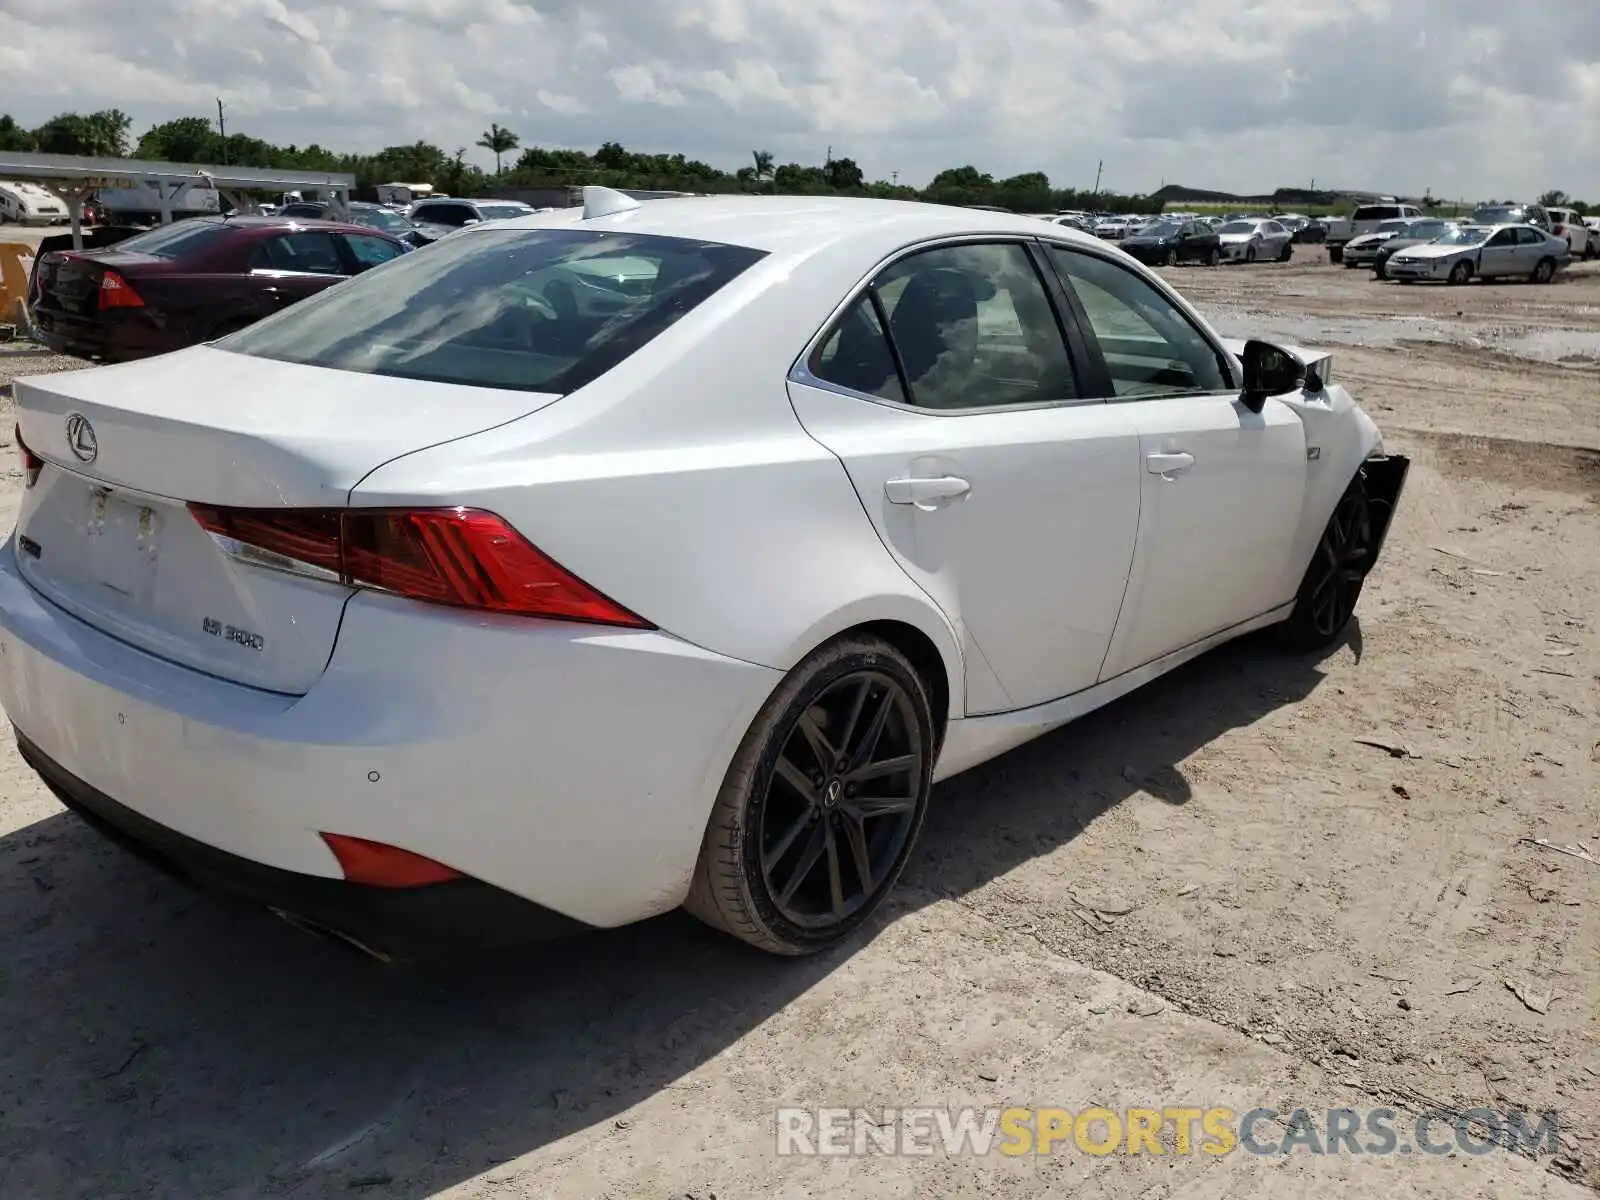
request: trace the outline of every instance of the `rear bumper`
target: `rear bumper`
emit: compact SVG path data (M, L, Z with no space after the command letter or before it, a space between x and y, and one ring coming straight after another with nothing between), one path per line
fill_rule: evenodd
M107 320L74 316L56 308L35 306L30 310L35 329L41 339L53 352L109 361L126 361L167 352L180 347L183 343L144 314L122 314L119 319Z
M407 890L378 888L273 868L215 848L154 822L78 779L17 732L19 753L63 803L101 833L155 866L202 889L269 908L295 922L346 939L378 957L410 961L443 959L463 952L480 953L575 934L588 926L471 878Z
M715 654L662 634L471 614L363 592L350 599L328 667L305 696L287 696L238 685L150 656L87 625L44 600L19 576L13 542L0 549L0 700L40 770L69 796L103 796L150 825L249 864L348 887L322 831L368 839L411 851L581 924L612 927L670 910L686 895L713 799L740 740L782 674Z

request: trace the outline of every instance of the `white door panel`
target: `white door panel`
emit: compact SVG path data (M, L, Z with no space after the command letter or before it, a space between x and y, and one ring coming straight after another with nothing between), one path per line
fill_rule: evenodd
M1289 407L1271 399L1258 415L1230 395L1206 395L1133 401L1112 406L1126 413L1140 433L1142 497L1137 550L1128 592L1100 678L1110 678L1264 612L1291 597L1276 594L1297 527L1307 475L1304 427Z
M894 557L963 632L969 713L1002 711L1037 704L1090 686L1097 680L1123 598L1139 519L1141 463L1138 437L1124 406L1088 404L953 414L915 411L792 380L790 390L797 414L809 433L843 460L868 515Z

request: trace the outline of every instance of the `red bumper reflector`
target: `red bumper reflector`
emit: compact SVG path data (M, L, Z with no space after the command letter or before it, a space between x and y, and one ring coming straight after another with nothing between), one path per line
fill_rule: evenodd
M321 836L337 858L347 881L377 887L398 889L428 886L466 877L459 871L417 854L378 842L346 835L323 832Z
M19 423L14 428L14 440L25 479L25 487L31 488L36 482L44 461L28 447L22 437Z

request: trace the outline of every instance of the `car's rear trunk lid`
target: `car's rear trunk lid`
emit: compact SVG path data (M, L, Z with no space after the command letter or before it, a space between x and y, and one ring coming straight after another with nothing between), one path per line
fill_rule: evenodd
M392 458L502 424L551 403L554 395L455 386L307 367L198 347L149 361L17 381L15 402L22 440L48 463L24 495L15 538L20 570L33 587L84 622L157 656L245 684L298 695L309 688L327 664L349 589L339 582L283 573L230 557L187 511L186 503L269 509L343 507L358 480Z

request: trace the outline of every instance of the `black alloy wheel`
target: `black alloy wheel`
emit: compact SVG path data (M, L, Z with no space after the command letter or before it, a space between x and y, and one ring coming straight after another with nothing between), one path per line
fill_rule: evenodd
M1373 534L1370 503L1360 471L1339 500L1323 532L1301 584L1294 609L1282 628L1284 639L1293 649L1310 650L1329 646L1339 638L1352 617L1372 562Z
M768 784L758 836L762 880L779 914L797 925L815 930L846 921L870 901L895 869L915 821L923 755L915 734L916 718L908 692L889 675L861 670L834 683L799 717L778 757Z
M734 758L712 812L685 907L698 918L766 951L790 955L810 953L841 941L867 919L892 888L909 857L927 810L936 745L928 688L903 653L875 637L847 636L818 649L790 672L756 718Z

